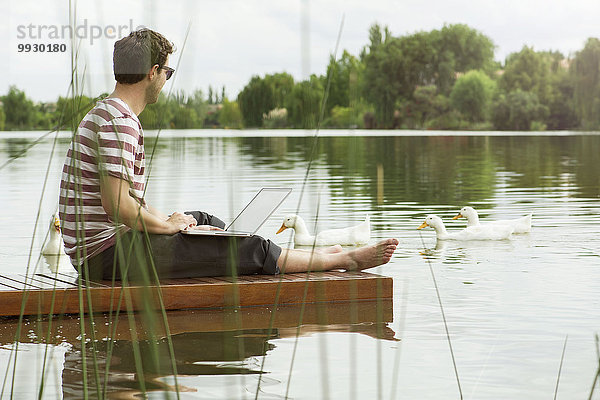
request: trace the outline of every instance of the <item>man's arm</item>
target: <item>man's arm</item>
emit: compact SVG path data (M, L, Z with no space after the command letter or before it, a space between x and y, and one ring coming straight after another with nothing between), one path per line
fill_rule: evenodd
M141 231L145 228L148 233L159 234L174 234L187 227L195 225L196 221L192 216L175 212L168 218L159 213L159 216L150 212L140 205L129 193L129 184L124 180L107 174L101 181L100 189L103 208L112 219L120 221L131 228Z
M169 217L153 207L148 204L147 203L147 208L150 213L155 216L161 219L166 221Z

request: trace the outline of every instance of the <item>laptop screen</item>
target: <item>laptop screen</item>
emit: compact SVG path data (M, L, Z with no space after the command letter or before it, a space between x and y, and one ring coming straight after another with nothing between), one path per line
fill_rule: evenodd
M288 196L292 189L290 188L262 188L250 202L226 228L227 231L238 232L245 232L253 234L257 231L284 200Z

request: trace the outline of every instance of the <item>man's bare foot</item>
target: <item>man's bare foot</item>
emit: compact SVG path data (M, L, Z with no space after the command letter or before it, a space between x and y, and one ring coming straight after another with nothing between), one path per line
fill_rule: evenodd
M334 246L327 247L319 250L321 253L328 254L334 254L343 252L343 249L341 245L332 245Z
M387 239L381 241L374 245L362 247L343 254L347 257L347 264L346 268L350 270L361 270L385 264L389 262L399 242L397 239Z

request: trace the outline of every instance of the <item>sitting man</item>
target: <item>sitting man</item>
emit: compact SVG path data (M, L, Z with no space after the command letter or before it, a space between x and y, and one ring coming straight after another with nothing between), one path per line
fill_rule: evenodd
M167 65L174 46L160 34L147 28L134 32L114 44L113 65L116 85L112 94L100 101L82 120L73 138L63 167L59 205L65 248L74 266L86 277L92 279L132 279L175 278L263 273L270 274L337 269L360 270L388 263L398 243L397 239L388 239L373 245L345 252L338 246L317 252L294 249L282 249L275 244L258 236L239 238L180 234L183 228L209 230L222 228L225 224L217 218L203 212L162 214L144 200L145 178L144 134L138 116L148 104L155 103L164 84L175 71Z

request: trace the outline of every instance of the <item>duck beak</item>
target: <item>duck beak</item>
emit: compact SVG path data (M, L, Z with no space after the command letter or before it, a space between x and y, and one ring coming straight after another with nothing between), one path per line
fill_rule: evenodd
M461 213L459 213L459 214L453 217L452 219L455 220L463 217Z
M282 232L286 229L288 228L284 225L286 224L282 224L282 225L278 231L275 233L278 234Z
M417 228L419 230L421 229L429 226L426 222L422 222L424 223Z
M55 218L54 221L54 227L58 234L59 233L61 232L60 224L60 220L57 218Z

